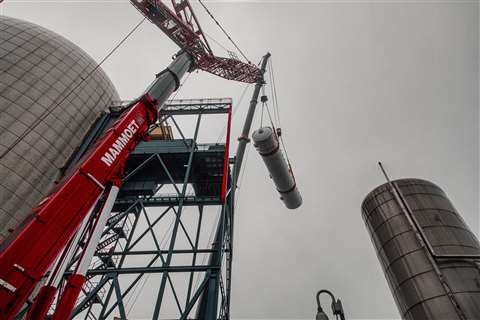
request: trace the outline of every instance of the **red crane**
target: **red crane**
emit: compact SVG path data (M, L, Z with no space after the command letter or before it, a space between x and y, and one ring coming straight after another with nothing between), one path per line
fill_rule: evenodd
M159 74L146 93L127 109L113 127L104 134L71 172L58 184L56 188L33 209L34 217L18 236L0 255L0 319L13 319L39 282L72 238L83 221L105 192L117 188L123 176L123 168L128 155L147 134L149 128L156 120L164 102L179 86L180 80L187 71L198 68L230 80L252 83L262 78L257 66L231 58L222 58L214 56L188 0L176 1L172 0L173 10L160 0L131 0L135 7L184 50L168 68ZM80 273L70 278L61 301L63 308L62 313L56 313L55 319L68 319L85 277ZM41 304L36 310L43 310L29 314L31 319L40 319L47 310L58 288L46 286L41 292L43 296L37 297L36 302ZM97 222L101 220L98 215Z

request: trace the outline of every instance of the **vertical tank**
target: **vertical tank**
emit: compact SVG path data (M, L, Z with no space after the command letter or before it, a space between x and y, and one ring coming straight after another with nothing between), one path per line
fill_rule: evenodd
M403 319L426 320L431 319L444 320L469 319L480 319L480 274L479 270L480 244L441 189L432 183L424 180L414 179L401 179L380 186L368 194L362 205L362 214L398 308Z
M31 209L47 193L62 167L84 136L101 111L106 109L113 100L118 100L118 95L110 80L93 59L71 42L53 32L34 24L5 16L0 16L0 155L6 154L0 158L0 243L4 242L5 238L21 228L22 222L30 215Z

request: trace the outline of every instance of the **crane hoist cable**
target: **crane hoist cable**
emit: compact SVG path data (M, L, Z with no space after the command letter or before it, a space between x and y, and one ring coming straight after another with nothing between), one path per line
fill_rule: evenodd
M0 155L0 160L4 157L30 133L44 120L53 112L78 88L95 72L100 68L102 64L108 60L135 31L142 25L146 19L145 17L140 21L105 55L105 57L84 77L79 74L80 82L74 86L71 90L67 92L65 96L56 104L52 108L47 110L31 125Z
M270 60L267 64L267 68L266 72L267 72L270 85L270 94L272 101L274 118L277 123L279 126L281 128L280 124L278 124L277 119L277 111L275 107L276 105L275 97L272 90L273 86L272 73L271 75Z
M270 88L273 102L274 114L276 114L276 120L277 124L281 129L280 114L280 110L278 104L278 98L277 94L275 77L274 72L273 65L273 61L271 58L268 64L268 68L269 76L271 84ZM285 153L285 157L288 165L290 169L292 168L289 156L288 155L287 149L282 134L277 134L277 136L281 144L282 148ZM292 172L293 177L295 180L295 176L293 174L293 170L291 170Z
M231 51L225 46L213 37L208 34L204 32L204 34L207 38L211 40L220 47L228 53L229 52Z
M213 15L203 2L202 0L199 0L199 2L204 9L208 14L221 30L224 34L239 52L248 63L251 64L251 61L246 56L236 43L230 36Z
M268 68L269 76L271 83L271 91L274 108L274 113L276 121L279 127L281 127L280 115L279 114L278 100L276 87L276 83L274 75L273 64L273 59L271 58L268 63Z
M235 106L232 106L232 119L240 108L241 110L241 102L242 102L246 92L249 87L250 89L251 84L249 84L245 86L239 98L237 104L236 102ZM222 129L219 133L218 137L216 142L219 143L221 139L224 135L227 128L227 124L225 124Z
M278 125L275 124L273 119L272 118L268 103L268 99L265 92L265 85L263 85L262 88L262 95L261 99L262 105L261 119L259 128L262 128L263 126L263 120L265 109L267 110L268 118L269 116L270 124L271 126L274 131L275 135L278 137L277 129Z

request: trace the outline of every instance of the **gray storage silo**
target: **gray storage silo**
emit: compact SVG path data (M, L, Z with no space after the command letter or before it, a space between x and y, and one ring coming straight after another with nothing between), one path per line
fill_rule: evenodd
M118 95L110 80L91 57L74 44L53 32L34 24L9 17L0 16L0 155L6 154L0 159L0 244L11 233L21 228L21 224L41 198L47 194L59 172L101 111L106 109L113 100L118 100Z
M480 244L441 189L432 183L424 180L414 179L400 179L380 186L368 194L362 205L363 216L396 303L403 319L427 320L431 319L444 320L469 319L480 319Z

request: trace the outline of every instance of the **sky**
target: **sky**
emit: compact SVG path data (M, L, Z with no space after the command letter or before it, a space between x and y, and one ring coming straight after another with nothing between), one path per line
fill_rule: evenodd
M282 205L259 155L251 151L244 166L246 171L241 184L236 216L234 272L231 310L234 319L313 319L316 311L314 294L320 289L328 289L341 297L348 319L398 319L399 315L362 219L360 205L367 193L385 181L376 163L382 161L391 178L423 178L438 184L446 193L474 232L479 235L479 6L476 1L206 1L207 5L252 61L256 62L268 51L272 53L282 127L288 152L304 202L300 209L291 212ZM99 61L143 17L126 1L33 1L7 0L0 7L3 14L39 24L66 37ZM154 75L166 66L178 48L153 25L146 23L103 65L123 100L137 97L151 81ZM237 105L245 85L194 72L177 95L183 98L214 97L232 97L237 111L233 120L232 137L239 137L251 92ZM196 1L192 1L204 30L225 47L232 47ZM214 125L206 129L212 138L218 136L221 126ZM218 55L226 55L221 47L213 46ZM259 127L258 116L253 127Z

